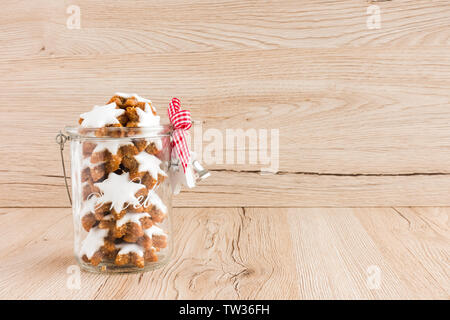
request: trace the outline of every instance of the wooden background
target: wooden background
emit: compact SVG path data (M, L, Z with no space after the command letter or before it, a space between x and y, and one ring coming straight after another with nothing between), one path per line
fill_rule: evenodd
M449 1L399 0L371 3L364 0L268 1L207 0L125 1L87 1L12 0L2 5L0 60L0 137L0 224L8 229L0 247L0 297L42 298L449 298L449 225L447 208L418 208L450 206L450 54ZM259 175L262 165L210 164L212 176L193 190L184 190L174 201L174 216L179 250L173 263L159 272L118 278L84 274L84 290L67 292L65 268L71 264L70 211L65 192L55 134L66 125L75 124L79 114L105 102L115 91L136 92L151 99L162 114L172 96L178 96L204 129L280 129L280 169L276 175ZM366 288L366 267L378 264L387 280L377 292ZM381 8L381 29L368 30L366 9L373 3ZM67 29L68 6L77 4L81 10L81 29ZM184 236L198 231L192 243ZM139 286L142 282L156 286Z
M171 97L176 95L190 108L195 119L202 121L204 131L210 128L276 128L280 130L280 173L263 177L258 172L262 165L211 165L212 177L198 188L184 192L174 201L176 206L439 206L450 205L450 129L449 95L450 83L450 31L448 25L450 7L447 1L394 1L378 3L381 10L381 29L368 30L366 23L368 2L364 1L216 1L194 1L190 4L179 1L116 1L109 3L90 1L11 1L2 9L0 61L0 85L3 115L0 126L4 140L1 146L2 173L0 188L0 203L4 206L23 206L25 192L26 206L59 207L68 205L64 192L58 150L54 142L55 133L66 125L74 124L80 113L102 103L116 91L135 92L152 99L162 113ZM68 29L66 25L68 4L77 4L81 11L81 29Z

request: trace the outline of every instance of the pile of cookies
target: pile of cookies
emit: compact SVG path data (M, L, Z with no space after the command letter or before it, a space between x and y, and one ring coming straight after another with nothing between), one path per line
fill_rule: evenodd
M149 262L158 261L158 253L167 246L167 234L161 226L167 215L167 208L155 191L168 175L161 168L162 161L160 159L163 145L161 139L132 138L131 130L126 128L140 128L160 126L160 119L150 101L135 95L116 93L105 106L95 106L92 111L80 115L80 130L93 129L96 137L104 137L108 139L87 139L82 142L81 184L82 202L79 217L83 228L87 231L87 235L82 242L79 254L82 260L95 266L103 262L113 263L118 266L131 265L142 268Z

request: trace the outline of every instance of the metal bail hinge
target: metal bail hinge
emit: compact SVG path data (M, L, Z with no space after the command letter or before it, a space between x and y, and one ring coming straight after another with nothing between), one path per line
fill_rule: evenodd
M64 160L64 156L63 152L65 143L66 141L70 140L70 137L65 135L60 131L56 136L56 142L60 147L60 153L62 164L63 173L66 189L70 204L72 205L72 201L69 188L68 186L66 173Z
M210 176L210 172L202 166L198 160L194 160L192 163L193 167L197 174L199 179L202 180L203 180Z

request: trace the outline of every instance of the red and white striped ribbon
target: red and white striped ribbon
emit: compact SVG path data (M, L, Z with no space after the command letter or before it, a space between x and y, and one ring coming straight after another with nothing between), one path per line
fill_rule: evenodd
M185 131L189 130L192 127L190 111L188 110L181 110L181 104L179 99L173 98L170 104L169 103L168 114L169 118L174 130L172 136L172 146L175 150L185 172L190 159L190 153L187 144L186 140Z

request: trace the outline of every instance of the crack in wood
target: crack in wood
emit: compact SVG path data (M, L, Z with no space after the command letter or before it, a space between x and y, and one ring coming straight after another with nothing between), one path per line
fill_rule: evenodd
M275 173L265 173L265 175L299 175L322 176L349 177L398 177L421 176L445 176L450 175L450 172L416 172L394 173L343 173L325 172L303 171L279 171ZM261 170L247 170L225 169L209 169L210 172L219 172L242 173L258 174L260 175L262 174ZM59 185L46 184L34 183L29 183L7 182L5 183L0 183L5 185L12 184L32 184L36 185L59 186ZM41 175L39 176L50 178L57 178L61 179L65 178L61 175ZM186 190L182 190L183 193L212 193L210 192L203 192ZM240 193L227 192L230 194L238 194ZM71 179L71 177L69 176L66 178Z
M231 241L231 254L230 256L233 262L238 265L242 268L239 272L233 273L230 279L232 283L233 287L238 299L241 297L239 286L240 286L240 275L244 276L253 273L245 265L242 261L240 254L241 248L240 250L241 233L244 227L245 220L246 218L246 214L245 207L240 207L242 214L240 214L240 222L238 226L236 237Z
M62 175L40 175L44 177L57 178L64 178L64 176ZM71 177L69 176L67 176L67 179L71 179Z
M393 210L405 220L407 221L408 225L408 229L411 229L411 221L397 209L394 207L392 207Z
M104 282L100 285L96 291L95 295L93 299L94 300L96 300L101 293L102 289L103 289L110 278L108 277L107 277Z
M422 176L443 176L450 175L450 173L444 172L421 172L399 173L337 173L319 172L297 171L278 171L272 175L287 175L291 174L296 175L303 175L326 176L351 177L365 176L368 177L383 177ZM261 170L245 170L223 169L209 169L209 171L214 172L227 172L244 173L261 174Z
M0 183L0 185L27 185L44 186L52 186L59 187L62 185L52 184L41 183L25 182L6 182L4 183Z

